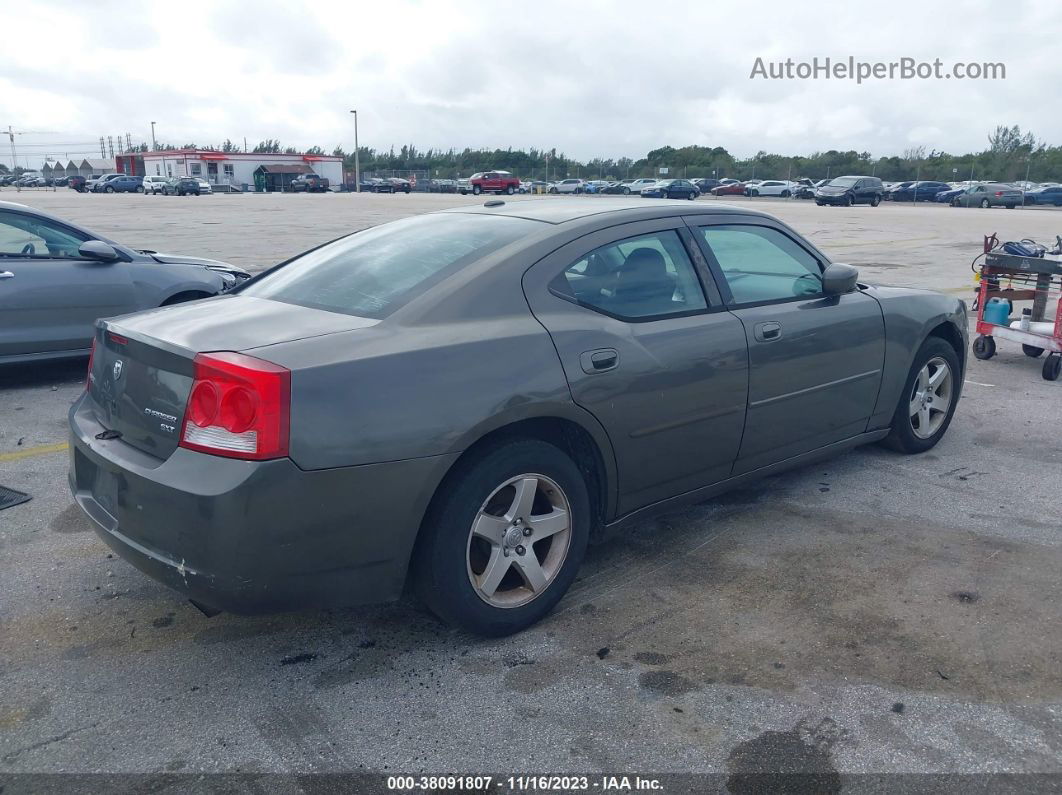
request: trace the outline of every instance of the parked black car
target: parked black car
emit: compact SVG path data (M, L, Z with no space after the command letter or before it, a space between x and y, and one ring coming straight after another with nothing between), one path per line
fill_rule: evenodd
M941 192L951 190L951 186L944 182L924 180L894 187L890 192L890 198L894 201L934 201L937 194Z
M881 180L875 177L859 176L841 176L833 179L825 185L817 189L814 196L817 205L821 206L826 204L850 206L857 204L868 204L875 207L882 201L884 190Z
M190 195L194 195L199 196L201 192L200 184L195 178L189 177L179 177L169 180L163 187L162 191L163 195L175 195L179 196Z
M693 199L700 195L700 191L691 181L684 179L666 179L659 181L654 185L641 191L641 196L651 198L684 199Z
M293 192L326 192L329 188L329 181L326 179L310 172L310 174L300 174L291 181L290 187Z
M392 192L396 193L399 192L403 192L407 194L412 191L412 185L410 181L403 178L397 178L393 177L385 180L390 183L392 187Z
M456 193L457 187L456 181L451 179L433 179L428 182L428 191L432 193Z
M721 184L720 180L712 178L698 178L691 180L696 187L697 187L702 194L708 194L714 188Z

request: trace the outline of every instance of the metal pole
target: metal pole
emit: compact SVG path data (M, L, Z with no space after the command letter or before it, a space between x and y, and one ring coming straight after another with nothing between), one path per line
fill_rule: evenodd
M152 147L152 151L157 151L157 145L155 132L155 128L156 122L151 120L150 125L151 123Z
M350 111L354 116L355 150L355 180L356 184L355 191L360 194L360 157L358 137L357 110L352 110Z
M17 166L16 151L14 140L14 134L11 126L9 124L8 132L10 143L12 159L12 174L14 174L18 177L16 173ZM16 192L21 192L21 186L17 183L20 181L16 178L15 182Z
M916 168L916 180L912 188L912 205L916 205L917 197L918 184L920 181L920 162Z

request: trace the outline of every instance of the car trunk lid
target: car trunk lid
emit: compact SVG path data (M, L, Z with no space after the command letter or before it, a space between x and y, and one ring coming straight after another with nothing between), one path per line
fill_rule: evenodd
M377 321L268 300L235 295L198 301L98 322L88 389L97 418L107 431L135 448L164 460L178 447L187 399L193 382L193 362L197 352L238 351L374 325ZM268 355L255 354L268 360Z

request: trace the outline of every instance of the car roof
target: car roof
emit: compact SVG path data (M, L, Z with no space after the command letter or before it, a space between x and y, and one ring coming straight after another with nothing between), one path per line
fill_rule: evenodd
M698 204L680 200L658 200L650 203L642 199L580 198L564 199L536 198L510 201L493 200L481 205L468 205L444 209L440 213L467 213L510 216L554 224L558 224L592 217L613 216L607 220L615 223L659 217L675 216L679 207L682 215L725 214L771 217L764 213L749 209L711 202Z

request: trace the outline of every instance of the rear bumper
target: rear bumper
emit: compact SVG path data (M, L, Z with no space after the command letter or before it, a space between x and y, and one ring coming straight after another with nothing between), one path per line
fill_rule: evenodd
M394 599L401 594L414 541L432 492L457 454L397 462L313 471L300 470L290 459L251 463L178 449L163 462L119 440L100 441L93 437L103 429L83 397L70 410L71 436L69 483L74 498L110 548L144 573L196 601L226 611L248 614L307 608L343 606Z

